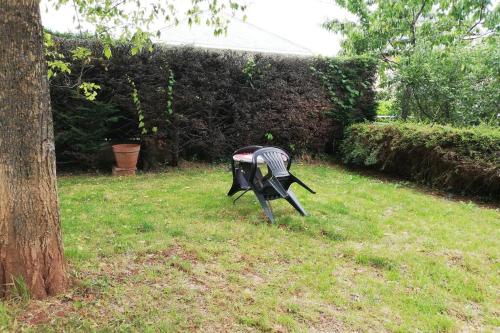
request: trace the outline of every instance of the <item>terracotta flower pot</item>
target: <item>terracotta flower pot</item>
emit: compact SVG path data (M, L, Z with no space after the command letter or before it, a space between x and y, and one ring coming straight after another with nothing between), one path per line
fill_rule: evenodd
M140 148L140 144L118 144L112 146L118 168L127 169L135 169L137 164Z

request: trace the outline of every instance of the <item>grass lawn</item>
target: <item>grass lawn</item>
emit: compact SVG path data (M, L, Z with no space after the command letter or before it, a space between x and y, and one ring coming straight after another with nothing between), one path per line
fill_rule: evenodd
M252 193L248 193L236 205L225 195L230 185L231 174L222 167L203 166L121 179L104 176L64 176L59 181L65 253L75 285L66 294L43 301L17 299L0 305L0 330L135 331L153 332L216 331L311 331L315 332L372 331L495 331L500 329L500 260L500 213L498 209L481 207L473 203L454 201L424 193L403 183L384 181L344 170L327 164L295 165L295 174L319 193L313 196L295 185L295 192L311 216L302 218L284 200L272 202L277 224L269 225Z

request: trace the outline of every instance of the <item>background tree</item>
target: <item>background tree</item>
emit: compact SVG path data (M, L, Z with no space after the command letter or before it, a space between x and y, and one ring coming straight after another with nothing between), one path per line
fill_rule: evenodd
M0 198L0 296L6 296L14 288L27 288L33 297L42 298L62 291L68 285L62 250L56 181L54 142L49 93L47 64L44 57L43 34L38 0L0 0ZM167 1L149 1L142 7L140 1L122 0L73 0L79 19L95 24L96 35L104 42L104 56L111 57L111 45L115 37L121 40L130 40L133 45L133 53L150 46L153 33L147 29L155 19L177 22L175 6ZM232 1L211 1L191 0L191 8L187 10L188 24L204 21L213 26L216 34L223 33L227 28L228 21L221 16L223 10L241 11L245 8ZM48 3L57 6L67 3L67 0L53 0Z
M386 94L394 98L398 113L404 120L411 114L420 119L461 124L465 124L496 119L496 107L492 106L491 99L499 97L493 92L499 88L498 74L500 65L494 58L498 53L498 37L500 17L499 6L493 7L492 1L482 0L335 0L338 4L354 15L356 19L351 21L332 20L325 23L325 28L343 34L342 50L343 54L368 54L378 57L382 60L379 73L382 87L386 88ZM487 98L487 102L482 103L478 96ZM435 87L441 87L438 94Z

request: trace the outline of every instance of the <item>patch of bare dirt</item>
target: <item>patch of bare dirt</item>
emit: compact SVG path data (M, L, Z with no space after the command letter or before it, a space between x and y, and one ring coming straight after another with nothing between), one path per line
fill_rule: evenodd
M73 288L65 294L61 296L49 298L42 301L31 300L27 304L16 318L18 322L32 326L44 324L48 324L59 317L65 317L70 313L79 312L74 304L94 304L98 302L107 286L111 286L121 284L130 284L134 277L155 265L164 265L175 257L194 263L198 262L198 258L195 253L185 249L176 243L164 250L142 254L117 256L104 259L99 265L98 270L84 270L76 272L72 270L75 275L72 279ZM203 291L206 287L204 282L193 277L192 281L187 284L193 289ZM152 281L151 287L156 284Z
M58 317L66 317L68 314L76 312L72 304L65 301L64 302L64 298L49 298L48 300L42 301L36 301L34 300L29 302L26 309L17 316L16 320L22 323L26 323L33 326L43 324L48 324L54 319Z

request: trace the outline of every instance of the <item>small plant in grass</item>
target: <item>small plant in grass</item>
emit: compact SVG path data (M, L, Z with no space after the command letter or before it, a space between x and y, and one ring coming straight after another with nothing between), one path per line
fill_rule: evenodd
M386 258L379 256L367 254L359 254L355 259L356 263L364 265L371 266L375 268L382 269L391 270L395 269L395 264L390 260Z
M169 264L170 266L175 268L186 273L188 273L192 272L192 266L190 262L181 258L177 257L178 256L174 256L169 260Z
M155 229L154 225L148 222L143 222L137 229L138 232L145 233L154 231Z
M30 298L30 292L28 287L23 277L14 277L13 280L12 292L13 298L23 302L27 302Z
M7 310L4 304L0 302L0 331L8 331L8 327L10 323L10 318L7 312Z

